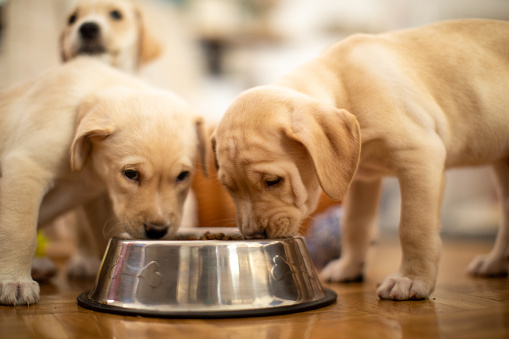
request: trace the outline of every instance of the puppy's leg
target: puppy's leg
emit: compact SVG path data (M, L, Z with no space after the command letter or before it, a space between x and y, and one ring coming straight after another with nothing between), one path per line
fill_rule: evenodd
M31 277L31 263L36 247L36 233L38 213L42 198L46 191L51 178L50 174L32 161L25 155L13 155L2 158L0 185L0 304L13 305L19 305L32 304L38 302L40 293L39 286Z
M445 151L443 147L438 146L425 149L410 148L397 163L406 165L399 169L397 174L401 191L401 216L399 228L400 243L402 251L402 260L399 272L386 278L377 291L377 295L383 299L402 300L427 298L434 288L438 271L438 265L440 253L440 240L439 236L440 220L440 208L445 180L444 169Z
M341 239L342 245L340 258L331 262L324 268L320 274L320 279L324 281L336 282L355 281L363 280L363 268L369 246L372 240L377 219L381 182L380 178L375 180L363 182L359 181L352 182L348 193L343 203L343 214L341 228Z
M498 191L502 209L502 217L495 244L492 250L489 254L476 257L468 266L468 273L475 275L483 275L487 276L502 275L507 275L509 272L509 159L504 159L494 164L493 168L498 187Z

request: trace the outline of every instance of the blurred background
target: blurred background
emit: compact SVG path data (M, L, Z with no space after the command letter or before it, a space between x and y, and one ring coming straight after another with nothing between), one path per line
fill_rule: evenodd
M504 0L263 0L146 0L139 2L144 9L152 29L166 47L162 57L142 69L139 75L156 86L171 90L184 97L206 118L212 129L230 103L242 90L269 82L317 54L329 44L356 32L373 33L418 26L439 20L463 18L488 18L509 20L509 1ZM29 79L60 63L59 36L67 15L76 1L62 0L0 0L0 89ZM477 169L456 170L449 172L443 208L443 233L458 236L493 236L499 217L496 196L488 167ZM389 232L396 231L399 215L399 189L395 179L387 179L384 184L380 223L382 230ZM204 226L219 226L227 220L231 225L232 217L219 216L214 220L200 223ZM215 213L220 208L232 209L231 201L211 208ZM331 205L328 201L321 210Z

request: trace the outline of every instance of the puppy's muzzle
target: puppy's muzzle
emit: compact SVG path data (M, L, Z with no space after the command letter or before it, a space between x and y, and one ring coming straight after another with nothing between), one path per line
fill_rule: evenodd
M99 37L100 33L100 28L98 24L93 22L87 22L83 24L82 24L79 30L80 35L83 40L88 41L96 40Z
M78 50L78 54L95 55L106 53L106 49L101 41L101 32L100 27L97 23L91 22L86 22L79 27L79 33L81 38L81 42Z
M144 226L146 236L150 239L159 239L165 236L169 230L169 226L165 224L151 223L145 223Z

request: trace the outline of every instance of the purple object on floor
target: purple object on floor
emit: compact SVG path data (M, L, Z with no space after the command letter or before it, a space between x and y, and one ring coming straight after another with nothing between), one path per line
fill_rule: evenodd
M315 216L310 223L305 239L310 255L316 268L319 269L323 268L327 263L338 258L341 253L341 246L340 242L341 234L341 207L337 205L329 208L323 212Z

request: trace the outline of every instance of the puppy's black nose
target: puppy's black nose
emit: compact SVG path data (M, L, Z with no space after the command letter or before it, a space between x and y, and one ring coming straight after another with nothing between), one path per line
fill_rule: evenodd
M163 237L168 231L168 226L163 224L153 223L147 223L145 224L144 225L145 231L147 238L152 239L159 239Z
M267 237L266 231L264 230L262 231L260 231L248 234L244 234L244 238L247 240L254 239L266 239Z
M79 30L81 37L85 40L92 40L96 39L99 35L100 33L100 29L99 25L93 22L89 22L82 24Z

